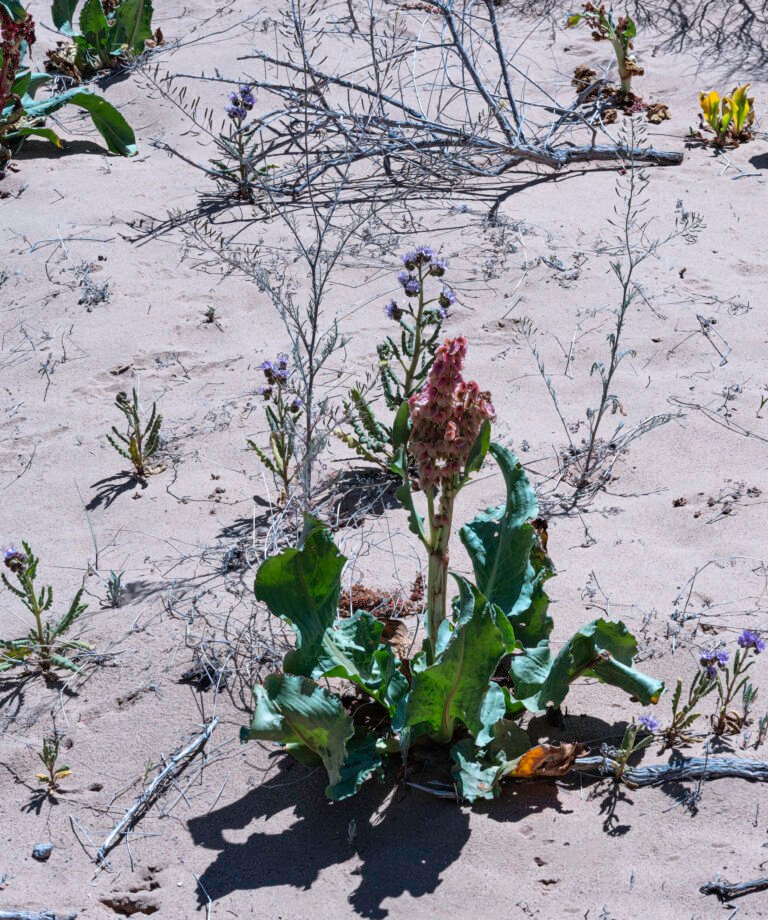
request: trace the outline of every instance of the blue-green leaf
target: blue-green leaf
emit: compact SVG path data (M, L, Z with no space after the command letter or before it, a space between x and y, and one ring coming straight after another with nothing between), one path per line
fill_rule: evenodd
M323 639L336 618L341 587L341 575L346 559L339 551L328 528L316 519L309 517L305 521L303 545L300 549L288 549L265 561L258 570L254 586L256 598L266 603L272 613L288 622L297 634L297 648L286 656L284 664L286 672L310 676L317 667L324 652Z
M114 11L112 35L110 41L114 50L126 46L136 55L143 53L146 40L152 37L152 30L151 25L153 10L151 0L123 0Z

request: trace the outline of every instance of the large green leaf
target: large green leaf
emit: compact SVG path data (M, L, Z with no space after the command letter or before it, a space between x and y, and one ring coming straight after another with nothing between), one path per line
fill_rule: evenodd
M17 0L0 0L0 5L4 7L7 12L13 19L17 23L23 22L26 18L27 12L23 5Z
M614 622L598 619L579 630L554 658L545 639L537 648L527 649L524 654L512 658L510 668L514 683L515 698L532 712L543 712L548 705L559 706L567 694L572 681L581 676L596 677L604 682L618 687L636 698L644 705L657 702L664 688L664 683L632 668L637 649L636 640L621 621Z
M352 617L336 620L334 624L324 635L320 656L312 675L316 680L323 676L343 678L355 683L383 705L392 717L408 691L408 682L398 668L398 660L391 646L382 642L383 623L367 611L357 611Z
M80 16L79 23L80 32L86 46L91 54L96 58L96 62L104 66L109 66L111 58L110 51L110 27L102 5L101 0L85 0Z
M542 585L553 573L552 565L541 547L537 533L530 522L539 513L537 500L523 467L511 451L495 442L490 445L490 452L496 460L504 476L507 494L506 503L480 513L460 530L460 536L472 561L477 586L490 602L499 606L511 620L518 640L525 646L533 646L548 636L552 628L552 619L547 615L548 600Z
M258 570L254 586L256 598L266 603L272 613L288 622L297 634L297 648L286 656L284 666L286 672L310 676L318 666L321 656L327 653L322 644L326 633L336 618L341 587L341 575L346 559L338 550L328 529L316 519L308 517L305 522L303 545L298 549L288 549L265 561Z
M144 49L145 41L153 36L151 26L153 11L151 0L123 0L115 10L113 18L114 24L110 41L113 49L118 49L126 45L135 54L141 54Z
M72 104L88 111L96 128L104 139L110 152L124 156L134 156L137 152L134 132L119 111L105 99L81 88L77 87L55 96L38 101L25 96L24 101L25 116L29 119L44 118L68 104Z
M362 734L353 738L347 745L347 755L340 769L340 778L337 782L326 789L326 795L333 800L340 800L354 795L365 780L374 772L381 772L385 755L373 734Z
M70 36L74 33L72 23L75 10L78 4L79 0L53 0L51 8L51 14L54 27L64 34Z
M503 614L467 583L459 580L462 596L462 615L437 655L434 663L413 674L413 683L406 710L406 724L417 734L426 732L442 743L447 743L453 736L457 722L463 723L481 746L491 740L494 725L505 715L505 699L502 690L490 681L500 660L509 650L509 639L497 623L504 618ZM473 605L469 614L466 592L472 590ZM502 628L509 629L506 621Z
M322 760L329 777L329 796L331 788L342 781L349 782L349 776L342 775L342 768L347 756L346 744L354 732L352 720L344 710L340 699L308 678L294 675L272 674L267 677L263 685L254 687L255 708L249 729L241 729L241 741L254 740L268 740L295 747L300 746L315 754Z

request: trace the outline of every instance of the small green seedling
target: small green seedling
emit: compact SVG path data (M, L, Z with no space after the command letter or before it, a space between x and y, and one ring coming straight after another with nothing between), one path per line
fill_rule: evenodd
M39 559L34 555L29 545L25 542L21 551L12 546L4 551L4 566L16 577L17 585L12 584L5 572L0 576L5 587L20 600L33 616L36 623L27 636L14 640L0 640L0 672L31 664L47 675L59 667L79 673L81 669L68 657L72 650L90 648L87 644L63 638L87 606L81 603L83 588L77 591L66 613L56 620L44 622L44 615L51 609L53 602L53 592L51 586L45 586L38 592L35 587Z
M612 10L606 11L605 5L596 6L590 2L585 2L582 12L573 14L566 21L566 28L576 27L583 20L592 30L592 36L595 41L609 40L612 45L616 58L620 80L621 93L627 96L632 95L632 76L643 76L644 70L631 53L637 32L636 24L628 13L616 19Z
M614 777L617 782L624 780L624 776L632 756L640 752L652 743L658 727L657 721L652 717L645 716L640 718L639 723L631 722L625 730L620 747L616 749L606 747L604 754L613 764ZM638 741L637 737L642 728L645 732Z
M720 97L718 91L700 92L700 105L705 123L715 135L715 146L723 146L729 143L735 145L750 139L752 135L751 128L754 122L754 98L747 96L750 83L734 89L730 95Z
M154 401L147 425L142 426L141 413L136 389L134 387L130 400L126 392L118 393L115 404L127 419L128 427L125 434L119 432L115 426L112 427L112 435L106 435L108 441L118 453L132 463L136 476L143 480L147 475L161 471L161 466L149 467L149 460L158 453L160 445L160 430L163 416L158 413Z
M125 572L119 572L111 571L106 586L106 595L107 605L112 608L120 608L121 602L124 589L122 581Z
M661 733L665 747L671 747L677 744L689 744L696 740L696 735L691 732L692 725L701 715L696 709L703 698L710 694L716 688L716 681L707 675L706 669L700 669L694 677L690 685L686 701L681 704L683 685L683 679L679 677L672 698L672 720L669 726Z
M52 736L44 737L42 750L37 755L45 767L45 772L37 773L36 777L40 783L46 786L49 795L58 791L60 781L73 774L68 765L57 765L60 751L60 735L55 731Z

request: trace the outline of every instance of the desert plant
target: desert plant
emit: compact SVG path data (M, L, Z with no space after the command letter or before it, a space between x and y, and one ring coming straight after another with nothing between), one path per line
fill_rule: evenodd
M748 96L747 92L751 84L735 88L730 95L721 97L717 91L700 92L700 105L704 121L715 135L714 143L718 146L723 146L729 143L737 144L751 138L751 127L754 122L754 98Z
M702 664L707 668L709 676L716 681L718 700L717 712L712 720L714 733L719 736L727 732L738 732L744 723L745 717L731 707L739 693L745 690L749 682L747 673L754 663L754 658L765 649L765 644L759 634L752 630L744 629L737 639L739 647L734 656L732 664L728 653L724 651L706 652L701 655ZM756 695L756 689L750 685L752 696Z
M255 575L255 596L295 630L297 646L284 657L283 670L254 687L255 709L249 729L243 729L241 738L277 741L304 763L323 763L329 775L328 797L336 800L353 794L365 778L381 770L385 756L399 751L405 760L412 745L428 741L450 746L459 794L466 799L494 798L504 776L558 775L567 771L581 747L534 746L513 717L562 704L572 681L585 674L621 688L646 704L658 701L664 684L633 669L636 642L622 623L599 619L580 630L554 655L548 642L553 625L543 584L554 572L532 520L537 516L537 500L522 466L505 446L491 442L492 405L488 394L461 376L467 341L460 337L440 346L424 387L401 406L393 428L393 446L398 450L403 484L400 494L411 528L429 555L425 643L406 665L382 637L383 623L366 610L340 617L338 608L344 559L326 526L308 515L301 547L289 549L266 560ZM489 452L501 469L507 488L506 502L482 512L459 531L474 568L475 582L453 573L459 594L448 604L449 542L455 497L480 468ZM352 682L378 706L376 717L357 725L338 695L316 682L331 677ZM403 459L410 450L416 459L428 519L417 511Z
M68 765L58 765L60 750L61 738L57 731L53 735L44 737L41 751L37 755L45 767L45 772L37 773L36 777L40 783L46 786L46 790L50 795L58 790L60 781L71 775L72 771Z
M274 361L266 361L260 366L267 382L257 391L263 398L266 417L270 432L269 443L269 455L252 439L248 439L248 444L274 478L280 490L278 504L284 504L290 496L291 487L297 473L297 467L294 461L296 444L296 431L295 420L303 405L301 398L294 392L291 383L292 371L287 353L280 353Z
M106 584L106 601L108 607L115 609L120 607L124 590L123 582L124 572L110 571Z
M582 11L569 16L566 22L566 28L574 27L583 22L590 27L595 41L608 40L612 45L616 58L620 80L620 90L625 95L632 95L632 76L643 76L644 70L637 62L635 56L631 53L637 32L636 24L628 13L616 19L612 10L606 10L605 4L596 5L591 2L584 2Z
M621 781L629 765L631 758L651 744L659 727L659 723L654 717L645 715L639 718L637 723L633 720L627 725L619 748L614 748L604 744L600 749L607 762L611 762L615 780ZM642 729L643 733L638 741L638 735Z
M390 335L378 347L378 388L386 406L393 413L422 386L432 365L447 311L457 301L452 289L440 282L440 289L433 294L429 289L431 280L444 278L447 263L436 256L431 247L425 246L402 256L404 268L397 276L406 299L403 306L392 298L385 307L385 315L400 325L399 342ZM361 457L389 470L394 459L392 448L392 422L380 422L372 408L370 394L359 385L351 389L345 409L352 432L339 432L341 439Z
M712 675L712 666L708 664L699 669L692 680L688 690L687 698L682 703L683 683L682 678L678 678L671 700L672 712L672 718L670 724L660 733L666 747L671 747L677 744L691 744L697 736L691 732L692 724L702 715L697 710L701 700L712 692L716 686L716 681Z
M79 16L79 34L74 31L73 20L79 0L53 0L51 14L54 26L70 40L47 52L49 64L79 82L86 76L124 64L143 53L146 43L161 41L161 33L153 33L152 26L153 7L150 0L85 0Z
M39 89L51 80L49 75L34 72L23 64L24 56L35 40L34 20L16 0L0 0L0 178L12 153L12 148L25 138L33 136L44 138L60 148L64 143L53 129L46 126L46 118L69 103L86 110L90 115L96 128L104 139L110 152L125 156L133 156L137 151L133 131L120 113L103 98L81 88L75 88L41 100L35 98Z
M88 649L88 644L63 638L87 606L81 603L83 588L77 591L67 611L58 619L44 623L44 616L53 606L53 592L51 586L43 586L38 593L35 583L39 561L25 541L22 551L12 546L4 551L4 566L15 576L18 586L12 584L5 572L0 576L5 587L21 601L34 618L35 624L26 637L14 640L0 640L0 671L6 671L19 666L32 665L47 674L59 667L76 672L81 670L67 655L74 649Z
M153 401L151 413L146 425L142 424L141 412L137 392L134 387L130 400L127 393L121 391L116 398L115 405L124 415L127 421L127 430L125 434L119 432L116 426L112 426L112 433L106 435L108 441L117 452L132 463L136 476L141 480L153 472L159 471L158 467L150 468L147 462L158 453L160 445L160 432L162 421L162 415L158 414L156 405Z

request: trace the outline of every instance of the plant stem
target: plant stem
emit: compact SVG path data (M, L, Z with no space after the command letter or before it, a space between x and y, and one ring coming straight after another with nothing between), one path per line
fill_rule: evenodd
M408 399L411 394L414 378L418 370L418 365L421 351L422 333L423 310L425 305L424 292L424 279L422 265L418 265L419 285L419 301L415 324L415 333L413 355L410 365L407 370L403 386L403 394L405 399Z
M433 493L428 496L430 529L427 595L427 633L429 645L430 661L434 660L439 629L446 617L447 595L447 583L449 560L449 544L453 511L454 491L441 496L438 513L435 513Z
M40 649L41 657L40 664L43 670L48 671L51 665L48 644L46 641L42 620L42 614L35 591L34 586L26 574L22 578L23 584L29 603L29 607L35 618L36 623L37 641Z

